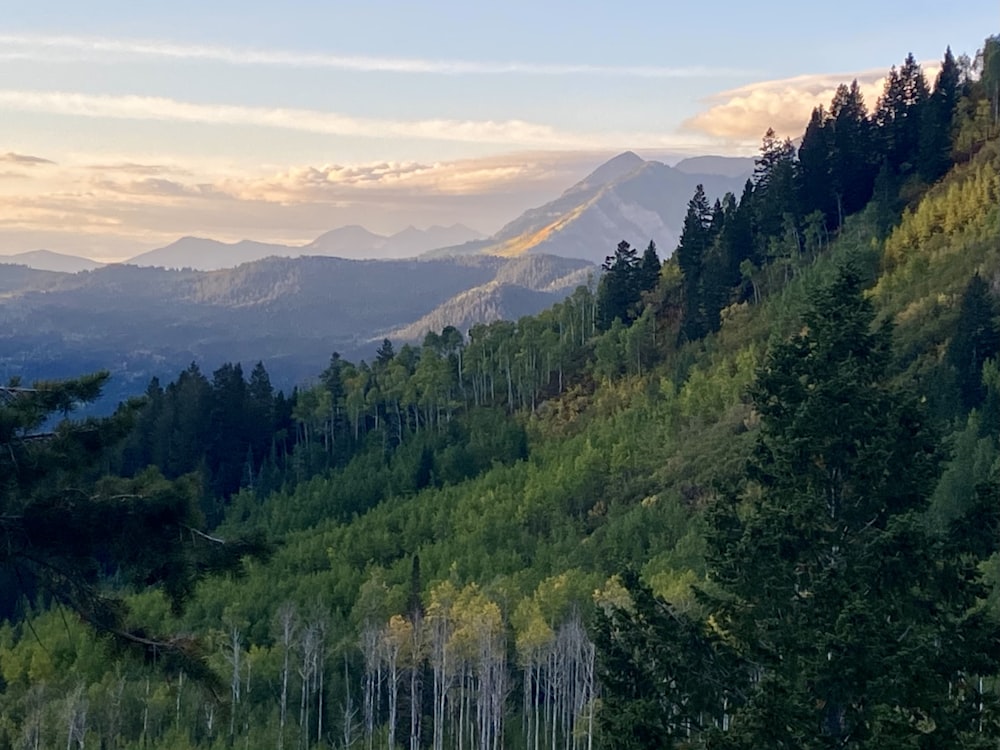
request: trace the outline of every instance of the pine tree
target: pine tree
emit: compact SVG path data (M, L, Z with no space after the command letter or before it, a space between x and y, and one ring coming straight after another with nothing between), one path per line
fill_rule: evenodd
M623 240L618 245L613 255L607 256L602 267L604 271L598 288L597 307L598 320L602 328L607 330L616 318L627 324L636 316L636 307L640 300L640 263L636 250Z
M858 83L855 79L849 87L842 85L838 88L831 105L832 140L831 145L831 178L838 209L838 226L842 224L844 216L855 213L863 208L871 198L877 163L872 160L872 141L871 128L865 103Z
M962 407L967 411L980 406L985 398L986 392L982 377L984 362L1000 355L1000 326L998 326L996 305L991 296L988 285L978 273L973 276L962 295L957 328L947 351L947 360L955 371Z
M657 253L655 242L651 240L648 245L642 256L637 270L638 284L640 292L647 292L655 289L659 281L662 265L662 263Z
M197 530L202 522L197 508L199 489L193 477L168 482L156 470L148 470L129 480L104 475L112 453L133 425L140 402L129 402L108 418L69 419L76 407L97 400L109 374L103 372L70 380L39 382L25 388L17 380L0 389L0 567L9 586L4 593L8 606L21 597L42 603L54 602L76 613L85 623L118 645L172 669L183 669L190 675L214 682L193 638L154 636L150 627L131 622L122 594L130 588L161 587L178 611L200 578L209 572L238 570L243 555L264 553L266 547L256 540L226 542ZM113 575L118 585L114 590L108 582Z
M832 131L828 115L820 105L813 110L798 150L800 186L804 213L808 214L817 211L822 211L827 226L834 227L837 221L837 210L836 201L833 193L831 173Z
M630 600L621 606L610 606L596 613L595 636L598 658L598 674L602 688L600 710L597 717L600 746L616 750L663 750L687 746L688 741L711 723L722 719L724 704L718 700L720 686L733 681L735 664L726 661L724 653L714 647L714 639L703 625L654 596L633 570L626 570L620 578Z
M684 304L684 317L682 333L689 340L695 340L705 335L709 331L704 313L702 281L705 259L712 242L711 228L713 215L706 196L703 186L699 184L688 206L679 243L675 255L683 276Z
M934 182L946 173L951 163L952 125L959 92L959 69L949 46L944 56L941 69L936 80L934 90L924 111L920 137L919 175L927 182Z
M942 453L915 396L892 385L889 377L890 333L887 327L872 331L873 313L855 273L843 269L833 282L817 290L802 333L774 348L760 372L752 394L762 424L742 501L727 493L710 514L709 568L717 593L703 596L713 609L713 621L756 677L733 717L732 730L715 738L712 747L802 747L902 748L972 747L995 741L991 734L976 738L981 720L993 727L982 708L976 676L997 674L997 645L975 604L983 592L975 565L996 546L995 538L983 546L959 526L939 536L929 532L923 515L938 472ZM976 521L995 530L997 507Z

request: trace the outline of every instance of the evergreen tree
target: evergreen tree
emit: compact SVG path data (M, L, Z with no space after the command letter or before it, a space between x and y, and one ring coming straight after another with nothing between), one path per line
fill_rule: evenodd
M928 531L923 514L939 470L940 450L915 397L893 386L887 372L890 353L889 329L871 330L874 315L855 273L843 269L833 282L817 290L802 333L772 350L751 393L762 423L742 505L731 495L718 502L710 516L709 575L720 593L704 596L713 608L713 621L756 676L732 719L732 730L713 738L712 747L805 747L896 748L976 747L996 740L976 733L984 714L976 676L997 674L997 644L975 604L983 592L975 565L997 545L994 538L984 547L959 527L937 537ZM976 521L996 529L996 507Z
M753 203L757 243L755 260L760 264L769 260L771 241L784 236L789 217L796 224L801 214L799 203L797 185L798 180L795 148L789 139L780 140L770 127L763 138L760 155L755 161Z
M702 280L705 260L712 243L711 227L713 215L702 185L698 185L694 195L689 202L679 243L675 253L683 278L684 304L683 335L689 340L695 340L704 336L709 331L704 312Z
M880 155L888 160L890 166L896 173L906 175L914 171L919 156L921 128L924 110L929 96L926 78L911 52L900 69L892 68L887 78L883 94L876 107L875 120L879 129Z
M638 285L640 292L648 292L655 289L659 281L662 263L657 253L655 242L651 240L648 245L641 258L637 271Z
M855 79L850 86L840 85L831 104L831 124L833 129L831 147L831 181L838 209L837 225L842 224L844 216L852 214L862 209L871 198L877 163L872 160L872 141L871 128L865 103L858 83Z
M600 746L616 750L666 750L677 747L686 747L690 737L721 717L723 706L717 699L719 686L733 681L735 664L725 662L724 654L714 647L713 639L702 623L689 617L655 596L631 569L620 576L630 599L627 603L598 610L596 615L595 640L598 656L598 674L602 688L598 725Z
M389 364L395 356L395 351L392 343L388 338L384 338L380 346L376 352L375 367L383 368Z
M627 324L636 316L636 307L640 300L640 262L635 249L626 241L620 241L613 256L607 256L602 268L605 272L601 278L596 302L599 323L603 329L607 330L616 318Z
M946 173L951 164L952 125L959 94L959 69L949 46L946 51L934 88L924 112L921 128L919 166L919 174L926 182L934 182Z
M37 383L25 388L17 380L0 389L0 564L6 585L4 601L7 616L20 597L42 604L55 602L76 613L86 624L121 646L162 664L211 681L211 673L201 660L198 646L189 636L172 639L152 634L150 627L132 622L122 595L130 588L161 587L178 611L200 578L208 572L238 570L242 556L265 552L258 540L227 542L199 531L198 484L190 478L170 482L153 469L128 480L105 475L111 453L133 425L140 402L125 404L111 417L75 421L68 417L79 405L96 401L109 376L103 372L70 380Z
M827 227L834 227L838 219L837 204L832 187L832 127L829 122L829 116L821 105L813 110L798 150L800 188L803 211L807 214L817 211L822 211Z
M996 306L991 296L988 285L977 272L971 279L964 292L961 299L957 329L948 347L947 360L955 371L962 406L966 412L981 405L987 392L983 383L983 365L989 359L997 357L1000 352L1000 327L998 327Z

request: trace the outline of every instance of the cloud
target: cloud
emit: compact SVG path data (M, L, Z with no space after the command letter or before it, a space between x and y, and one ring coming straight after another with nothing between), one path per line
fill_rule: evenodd
M797 137L803 133L814 108L821 104L828 108L839 84L857 80L870 113L883 91L887 71L880 69L852 73L804 75L791 78L760 82L715 94L706 101L710 107L682 123L683 131L701 133L720 138L747 141L759 140L768 128L773 128L780 136ZM923 65L924 72L929 81L934 81L938 64Z
M392 233L408 225L449 224L460 221L490 232L528 208L549 201L613 154L593 151L527 151L516 154L445 162L377 162L358 164L302 165L251 176L194 174L168 179L159 175L93 169L97 161L89 158L64 167L51 180L33 180L30 190L11 190L0 201L0 237L10 238L11 249L31 249L40 245L77 253L85 245L90 256L127 257L129 246L148 248L166 244L186 233L232 241L246 238L303 245L323 232L343 224L360 223L377 232ZM144 164L143 160L127 156L111 159L108 164Z
M52 165L56 162L41 157L19 154L11 152L4 154L0 154L0 162L12 163L24 166Z
M445 162L380 162L368 164L309 166L294 167L268 175L246 179L229 179L218 184L219 190L241 199L296 203L331 201L366 202L433 196L486 196L511 191L540 190L561 191L611 153L571 152L528 152Z
M145 164L133 162L119 162L115 163L85 164L86 169L99 172L109 172L130 174L146 176L157 176L166 174L181 175L191 175L190 169L180 167L160 164Z
M644 78L697 78L731 75L745 75L747 71L703 66L670 67L663 66L600 65L565 63L537 63L521 61L483 61L344 55L277 50L267 50L210 45L191 45L159 40L113 39L58 35L0 34L0 59L23 59L50 62L55 59L65 61L93 60L100 61L127 61L137 59L157 59L217 62L226 64L329 69L353 72L385 72L407 74L471 75L520 75L543 76L591 75Z
M418 120L396 120L353 117L336 113L313 110L190 103L167 98L132 95L103 95L50 91L0 90L0 109L93 118L183 122L217 125L268 127L337 136L426 139L457 142L517 144L557 147L586 146L595 142L596 137L558 131L550 126L518 120L495 121L438 119Z
M198 186L187 185L180 182L158 177L150 177L145 179L121 182L109 179L98 180L93 183L94 187L99 190L125 195L158 198L184 198L202 195Z
M402 120L356 117L332 112L291 108L192 103L163 97L132 95L99 95L73 92L0 89L0 109L90 118L193 123L212 125L264 127L334 136L394 139L433 140L452 143L497 144L506 148L517 147L583 150L638 148L660 148L693 149L711 144L710 140L693 138L689 135L636 132L585 133L562 130L549 125L519 120L467 120L445 119Z

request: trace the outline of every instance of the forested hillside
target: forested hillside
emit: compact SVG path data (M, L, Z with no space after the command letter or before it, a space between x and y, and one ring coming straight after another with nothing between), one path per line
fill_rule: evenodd
M829 108L816 108L799 148L768 131L751 181L712 205L700 185L690 200L678 249L661 265L658 248L609 247L602 279L535 316L427 334L419 346L385 340L372 361L349 362L335 352L311 385L276 393L264 367L223 366L209 376L192 367L119 411L105 441L88 439L104 422L62 423L56 443L40 434L45 417L93 397L100 378L85 387L12 384L0 404L4 493L5 576L19 595L0 631L0 747L227 747L640 748L988 748L1000 742L1000 318L1000 37L990 37L975 62L945 54L937 80L929 83L911 56L889 74L883 96L869 109L855 84L841 86ZM89 519L80 487L99 500L150 511L170 498L166 537L139 523L128 527L137 546L153 535L170 564L160 570L104 534L83 535L72 556L33 558L36 506ZM116 618L102 619L66 591L80 584L93 602L114 601ZM241 566L205 555L206 550L246 553Z

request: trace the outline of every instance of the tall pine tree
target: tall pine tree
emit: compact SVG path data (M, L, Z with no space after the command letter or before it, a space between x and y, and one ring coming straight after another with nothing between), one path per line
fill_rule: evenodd
M756 677L733 714L731 730L713 738L712 747L751 748L932 748L988 746L997 739L978 691L977 676L997 674L997 641L975 606L983 591L975 564L997 544L994 538L985 547L960 527L939 536L928 531L924 515L942 457L916 397L893 385L889 375L890 331L872 328L874 314L855 273L843 269L834 281L816 291L802 333L774 348L760 371L752 395L762 426L741 499L729 494L710 515L709 566L715 593L706 596L714 623ZM976 522L996 530L996 507Z

